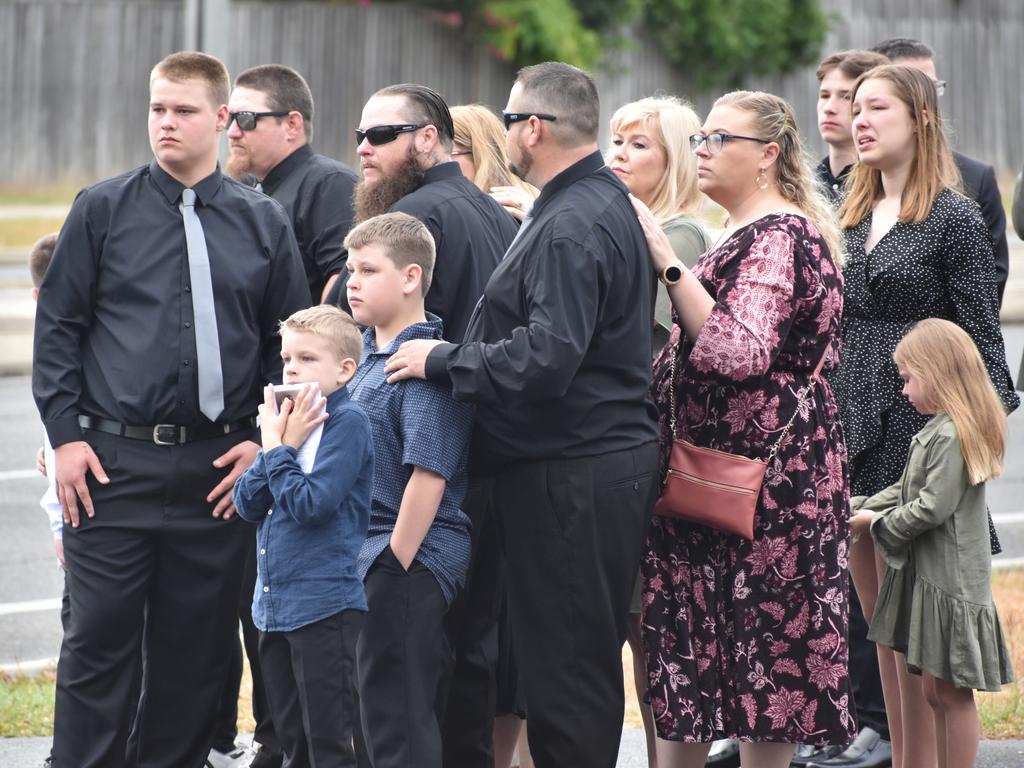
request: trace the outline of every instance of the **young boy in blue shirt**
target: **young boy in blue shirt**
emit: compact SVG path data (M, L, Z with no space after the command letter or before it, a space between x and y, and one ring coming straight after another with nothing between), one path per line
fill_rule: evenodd
M273 722L281 742L287 766L356 766L351 740L354 714L353 688L355 643L368 605L355 562L367 532L375 458L370 423L362 408L351 400L347 386L363 350L359 330L352 318L336 307L321 305L297 312L281 323L283 383L307 385L277 409L272 386L260 408L262 449L235 487L234 502L242 519L258 524L257 580L253 601L253 621L260 631L259 652ZM320 441L308 472L300 466L299 449L322 423Z
M442 620L465 577L470 555L470 522L460 508L467 486L466 464L473 412L443 389L420 379L388 384L383 370L388 357L407 339L441 339L441 319L423 310L435 260L435 244L425 225L405 213L389 213L364 221L347 235L348 298L354 318L365 326L363 359L351 384L353 398L364 407L372 422L376 467L369 532L359 556L359 574L364 576L369 610L357 647L357 675L363 733L374 768L415 765L419 768L441 768L441 735L434 707L442 669L449 652Z

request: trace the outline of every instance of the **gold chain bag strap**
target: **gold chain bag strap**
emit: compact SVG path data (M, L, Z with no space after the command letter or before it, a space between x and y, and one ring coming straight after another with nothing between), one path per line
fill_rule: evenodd
M754 459L710 448L700 447L676 437L677 407L675 387L678 344L672 349L671 366L671 422L673 441L666 480L662 494L655 506L655 513L665 517L681 519L752 539L756 507L767 466L773 460L796 418L803 402L817 381L828 354L828 345L808 383L800 394L794 412L765 459Z

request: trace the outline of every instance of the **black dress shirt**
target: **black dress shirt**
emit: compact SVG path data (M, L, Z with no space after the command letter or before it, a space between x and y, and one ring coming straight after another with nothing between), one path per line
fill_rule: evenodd
M82 414L143 426L161 423L188 425L202 422L198 401L195 335L186 242L179 205L183 186L154 163L85 189L77 197L63 227L39 295L34 336L33 394L53 446L82 439L77 417ZM224 383L225 409L219 421L228 422L255 415L265 381L279 381L281 369L278 321L308 304L308 291L296 242L283 208L275 201L222 175L219 169L193 186L209 254Z
M648 248L625 187L605 165L597 151L557 175L543 188L523 232L489 280L461 345L443 344L432 350L427 362L427 379L451 387L456 398L477 404L476 461L591 457L638 446L656 439L656 416L650 396L653 275Z
M823 193L834 208L838 209L842 203L845 190L844 186L849 175L853 168L853 164L845 166L837 176L833 175L827 155L818 165L814 171Z
M342 244L353 222L353 195L358 176L349 166L313 152L308 144L296 150L271 170L262 182L262 190L283 205L292 223L307 275L312 301L319 304L324 286L331 275L344 271L347 253Z
M518 230L517 223L502 207L465 177L455 161L440 164L428 170L420 187L399 200L389 210L393 212L405 212L425 223L436 244L436 259L431 286L425 301L426 310L442 318L445 340L462 341L475 304L481 295L491 274L502 258ZM348 311L344 285L340 278L336 284L336 303Z
M980 162L958 152L952 152L962 177L965 194L977 202L981 210L982 217L989 232L995 263L997 291L1000 306L1008 276L1009 260L1008 245L1006 235L1006 216L993 167Z

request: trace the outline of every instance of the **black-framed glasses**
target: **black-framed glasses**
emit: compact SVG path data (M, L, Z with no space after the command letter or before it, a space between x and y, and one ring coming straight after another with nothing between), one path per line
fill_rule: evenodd
M517 122L527 121L530 117L535 117L541 120L552 121L556 121L557 117L550 114L531 112L509 112L503 111L502 115L506 131L510 129L511 125Z
M357 145L361 144L364 139L372 146L380 146L395 141L400 133L412 132L425 126L423 124L402 124L398 125L386 125L374 126L364 130L360 129L355 129L354 133L357 141Z
M690 149L694 154L698 151L702 143L706 144L708 153L713 155L718 153L722 148L727 139L746 140L753 141L765 144L771 143L771 141L762 138L717 132L705 135L700 133L691 135L689 138Z
M265 111L261 112L247 111L239 111L235 112L229 112L229 117L226 128L230 128L232 122L236 122L240 130L245 131L250 131L255 129L259 118L266 117L283 117L289 115L290 111Z
M937 94L939 97L943 96L947 87L947 82L943 80L934 80L933 82L935 86Z

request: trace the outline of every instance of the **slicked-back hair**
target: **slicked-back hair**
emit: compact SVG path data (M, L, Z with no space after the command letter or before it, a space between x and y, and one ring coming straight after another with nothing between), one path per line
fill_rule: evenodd
M216 57L200 52L178 52L169 55L153 67L150 78L150 87L156 78L162 78L177 83L182 83L188 80L199 80L206 84L211 103L215 109L227 104L229 98L230 80L226 66Z
M41 285L52 258L59 234L55 232L44 235L32 246L29 253L28 262L31 279L34 287L38 289Z
M535 111L554 115L558 118L551 126L551 132L560 146L567 149L597 141L600 117L600 105L598 92L592 76L582 70L561 62L546 62L519 69L516 81L522 86L522 98L519 107L520 111Z
M268 64L253 67L242 72L236 77L235 86L251 89L263 93L266 98L268 110L275 111L298 112L302 117L307 141L312 141L313 131L314 102L311 91L306 81L297 71L280 64Z
M350 315L336 306L321 304L295 312L286 319L280 322L279 333L287 330L312 334L325 338L339 361L350 358L359 364L362 352L362 336L358 325Z
M429 231L423 223L414 217L400 212L392 212L373 217L354 227L345 238L344 245L347 250L364 248L371 245L379 245L387 257L400 269L416 263L421 269L421 293L425 297L430 287L435 260L435 242Z
M404 96L406 103L402 111L403 117L411 123L436 126L439 142L449 154L451 152L454 134L453 122L448 105L440 94L427 86L411 83L388 86L376 92L373 96Z
M852 80L856 80L864 73L878 66L889 64L890 60L885 55L875 51L863 50L848 50L831 54L823 59L817 68L816 76L819 83L833 70L838 69L843 76Z
M899 37L885 40L872 47L871 51L884 55L893 62L910 59L934 59L935 53L931 47L915 39Z

